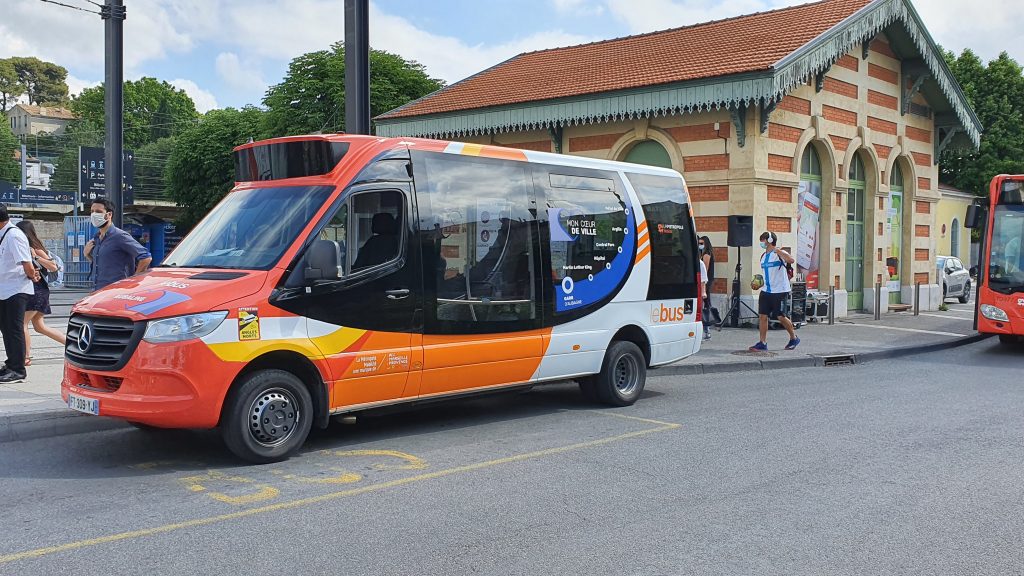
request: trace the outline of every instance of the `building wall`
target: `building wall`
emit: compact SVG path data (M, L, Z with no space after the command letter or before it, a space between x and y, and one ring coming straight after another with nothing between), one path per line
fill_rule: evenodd
M67 120L53 118L37 117L32 116L20 108L17 107L7 112L9 125L11 125L13 133L17 136L33 135L46 133L50 133L58 135L63 134L67 124Z
M973 196L965 195L944 193L937 205L936 217L937 237L936 255L950 255L958 257L968 268L975 263L971 261L970 245L971 241L971 231L963 226L967 209L974 201ZM954 220L959 228L960 240L959 250L955 255L952 251L952 240Z
M812 145L822 162L822 202L819 232L819 289L826 292L831 285L837 289L837 314L846 314L845 295L852 287L846 276L848 173L856 155L860 155L866 170L864 238L864 306L872 305L870 293L876 283L888 281L887 258L899 258L904 303L909 301L910 288L916 281L930 286L936 282L935 261L937 237L938 167L933 160L934 119L900 112L902 66L882 35L871 42L867 60L858 49L845 56L827 72L823 88L819 93L813 83L799 87L786 96L770 116L765 133L760 133L760 111L754 107L747 112L745 123L746 141L741 148L729 111L721 110L567 127L562 136L563 153L622 161L636 143L651 139L663 144L672 160L672 167L685 175L693 202L698 234L709 236L716 249L716 275L710 290L719 295L729 292L737 251L726 246L729 214L753 215L755 235L766 229L778 233L782 249L795 251L797 228L797 192L800 181L800 159L806 147ZM897 162L904 176L902 242L902 254L891 254L891 231L886 225L891 173ZM478 137L470 141L554 152L550 133L540 130ZM755 247L742 250L741 293L750 297L748 281L762 249ZM919 94L913 102L928 105Z

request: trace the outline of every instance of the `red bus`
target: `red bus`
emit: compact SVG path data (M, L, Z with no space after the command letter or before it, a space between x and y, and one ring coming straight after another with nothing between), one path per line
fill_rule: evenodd
M980 252L981 260L978 272L977 324L980 333L997 334L1003 343L1014 344L1022 341L1024 336L1024 249L1024 175L998 175L991 181L988 206L974 205L969 208L966 219L967 226L971 228L981 227L982 244Z

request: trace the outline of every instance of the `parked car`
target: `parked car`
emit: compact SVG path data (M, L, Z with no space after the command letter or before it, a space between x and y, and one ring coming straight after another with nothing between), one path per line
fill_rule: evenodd
M936 260L938 273L943 293L943 300L955 296L961 303L969 303L972 285L971 275L958 258L947 256L938 256Z

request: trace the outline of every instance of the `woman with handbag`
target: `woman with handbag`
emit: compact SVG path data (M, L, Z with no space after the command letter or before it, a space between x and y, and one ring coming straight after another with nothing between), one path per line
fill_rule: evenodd
M25 329L26 366L31 365L31 344L29 328L30 324L34 327L37 332L54 340L62 345L66 344L66 336L60 332L47 326L44 319L46 314L51 314L49 285L47 281L47 273L58 272L58 266L37 235L34 225L29 221L23 220L16 225L23 231L29 242L29 246L36 266L40 271L40 280L34 283L34 294L28 298L25 316Z

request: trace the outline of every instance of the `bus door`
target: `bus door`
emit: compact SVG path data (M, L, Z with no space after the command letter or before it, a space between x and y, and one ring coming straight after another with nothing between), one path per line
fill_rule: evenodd
M429 396L532 380L546 347L541 325L536 206L527 162L428 152L414 154L417 192L421 218L426 320L423 342L424 361L420 396Z
M408 183L384 184L377 183L354 187L318 234L317 239L337 242L341 256L342 277L338 282L312 285L301 299L310 338L326 358L332 382L331 405L335 407L384 402L416 395L417 381L410 382L410 373L417 374L421 361L420 332L422 291L419 253L415 247L414 216L416 212L411 188Z

